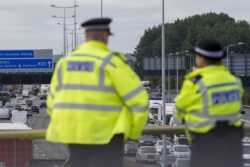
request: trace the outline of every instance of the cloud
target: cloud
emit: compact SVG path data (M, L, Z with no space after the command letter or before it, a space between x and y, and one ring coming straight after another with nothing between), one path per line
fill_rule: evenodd
M50 7L51 3L62 6L73 6L73 0L0 0L0 13L1 19L0 34L1 38L0 43L0 49L20 49L41 48L62 48L62 27L55 23L63 21L60 19L55 19L51 17L52 15L63 16L63 10ZM161 7L162 0L103 0L103 15L112 17L114 21L111 26L115 36L110 38L110 47L115 50L119 50L125 52L133 52L146 28L161 24ZM214 12L218 13L222 12L227 13L232 17L238 20L245 20L250 21L250 14L249 16L250 5L249 0L243 0L239 1L231 0L176 0L165 0L165 17L166 22L172 22L178 18L184 18L196 14L200 14L210 12ZM100 0L76 0L79 6L77 9L77 28L79 28L79 23L87 19L94 17L100 17ZM73 16L73 10L71 9L66 9L66 16ZM74 19L67 19L67 23L72 23ZM84 30L79 30L79 34ZM68 27L71 29L74 27L70 26ZM57 49L57 53L61 51Z

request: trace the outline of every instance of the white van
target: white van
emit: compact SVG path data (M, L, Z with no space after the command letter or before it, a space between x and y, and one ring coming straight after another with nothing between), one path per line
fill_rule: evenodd
M29 97L29 93L28 89L23 89L22 93L23 97L27 97L28 98Z
M165 107L166 119L166 124L170 124L172 117L173 119L175 108L175 103L165 103Z
M150 107L150 113L151 113L153 117L155 122L158 120L159 121L163 121L162 102L161 98L150 98L149 109ZM165 103L165 110L166 120L166 124L170 124L170 122L174 114L175 108L175 103Z

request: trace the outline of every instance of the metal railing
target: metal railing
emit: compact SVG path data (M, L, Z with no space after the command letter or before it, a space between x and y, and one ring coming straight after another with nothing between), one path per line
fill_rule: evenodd
M67 155L62 158L57 158L53 159L53 153L61 153L68 150L56 149L49 149L46 151L53 151L49 154L40 146L47 144L49 148L54 146L51 143L44 141L46 132L45 128L38 130L16 130L0 131L0 141L1 145L0 149L5 151L0 154L2 158L0 161L0 166L5 167L10 164L14 167L19 167L22 162L25 154L27 165L22 165L25 166L34 167L38 164L49 164L47 163L60 164L59 167L68 167L68 160L69 156ZM159 135L164 134L170 137L171 136L185 133L185 127L183 126L174 127L168 126L155 126L151 125L153 126L148 126L144 129L143 134L148 134ZM250 132L250 124L245 123L244 128L246 132ZM8 158L5 163L2 161L3 157ZM43 158L35 158L39 156ZM7 156L2 154L9 154ZM57 164L53 166L58 166Z
M248 108L250 108L250 106L248 105L243 105L243 107Z
M5 139L22 139L20 140L27 139L44 139L45 137L46 130L44 129L40 129L42 130L18 130L4 131L0 131L0 140ZM168 126L153 126L151 127L146 127L143 132L143 134L148 134L159 135L163 134L168 135L180 134L184 134L185 132L185 127L183 126L174 127ZM245 124L244 127L245 132L250 132L250 124Z

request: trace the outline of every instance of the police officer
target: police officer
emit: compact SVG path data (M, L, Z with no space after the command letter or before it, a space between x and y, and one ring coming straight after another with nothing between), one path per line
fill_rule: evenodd
M192 153L190 167L240 167L243 165L242 160L242 145L241 141L243 136L242 123L240 120L240 112L242 105L241 100L243 92L242 86L240 80L231 74L224 66L221 61L225 54L222 46L216 39L202 39L194 49L195 55L196 53L195 60L196 65L195 70L186 75L181 91L176 101L178 117L185 122L188 133L190 136L192 144L191 149Z
M121 53L111 51L107 46L108 38L111 33L109 25L112 22L110 18L99 18L86 21L82 25L86 31L86 43L82 44L74 51L67 56L60 59L55 68L50 87L50 92L47 99L47 107L51 119L46 136L47 141L64 143L68 144L70 153L70 162L73 167L118 167L122 166L123 154L123 142L129 139L136 140L140 137L142 131L148 118L148 97L147 93L142 86L139 78L133 70L128 66L126 56Z

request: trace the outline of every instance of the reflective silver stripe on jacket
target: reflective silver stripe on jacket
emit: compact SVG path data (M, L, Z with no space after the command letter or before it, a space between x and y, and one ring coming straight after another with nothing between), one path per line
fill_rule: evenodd
M62 83L62 66L60 66L57 71L57 74L58 84L56 88L56 91L59 91L61 89Z
M202 80L199 80L197 84L199 85L202 96L203 108L203 113L205 117L208 116L209 116L209 102L208 97L207 88L203 82Z
M103 61L102 65L100 66L99 77L99 85L101 85L99 86L104 85L105 79L105 67L109 64L111 60L115 55L115 53L112 53L108 55Z
M135 89L126 95L121 98L125 101L127 101L129 100L144 90L143 86L140 85L140 86Z
M215 88L219 87L228 86L234 85L238 85L238 83L236 82L229 82L227 83L219 84L208 86L207 89Z
M185 114L185 110L180 108L176 105L176 110L181 113L184 114Z
M149 106L147 105L145 106L129 106L129 109L133 112L145 112L149 110Z
M101 86L97 85L99 86L91 85L86 85L70 84L65 84L61 86L61 89L64 90L83 90L98 91L113 92L115 92L115 89L113 87Z
M120 112L121 110L121 106L115 106L101 105L87 104L83 104L67 103L56 103L54 106L55 109L78 109L87 110L104 111L111 111Z
M203 107L203 111L202 113L195 111L191 113L193 114L203 118L208 117L209 117L209 105L208 92L207 94L208 90L208 89L220 87L225 86L238 85L238 83L237 82L233 82L220 84L213 85L206 87L202 80L200 80L196 83L199 85L200 89L199 89L201 93L202 97Z
M99 82L97 86L93 85L68 84L63 84L62 81L62 69L63 68L59 67L57 72L58 78L58 85L56 89L56 91L65 90L85 90L100 91L111 92L115 92L115 89L112 87L105 86L104 81L105 83L105 67L109 64L111 60L115 55L115 53L111 53L105 58L104 59L100 57L92 55L82 55L80 56L84 56L91 57L103 60L103 61L100 67L99 76ZM75 56L79 56L81 55L76 54L72 55Z
M214 124L218 121L228 121L232 123L234 123L240 120L239 113L240 112L237 112L231 115L215 116L211 116L209 112L209 104L208 93L208 89L224 86L237 85L238 83L233 82L214 85L206 87L202 80L200 80L196 83L199 85L201 94L202 96L203 107L203 111L201 112L196 111L192 111L191 114L203 119L209 119L209 120L204 122L198 123L194 123L188 122L186 119L186 125L190 128L199 128L207 126L216 125Z
M186 119L186 124L188 128L201 128L203 127L215 125L217 121L229 121L229 123L234 123L240 120L240 117L238 113L236 114L235 114L224 116L214 116L209 118L209 120L204 122L198 123L188 122Z

